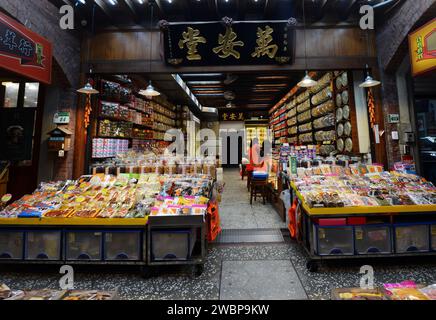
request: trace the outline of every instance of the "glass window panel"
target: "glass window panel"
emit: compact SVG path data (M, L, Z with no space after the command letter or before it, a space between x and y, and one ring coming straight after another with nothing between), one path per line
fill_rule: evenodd
M37 107L38 99L39 87L39 83L26 83L25 86L24 106L26 108L32 108Z
M19 90L19 83L9 82L2 82L2 85L5 86L5 97L3 106L6 108L16 108L17 106Z

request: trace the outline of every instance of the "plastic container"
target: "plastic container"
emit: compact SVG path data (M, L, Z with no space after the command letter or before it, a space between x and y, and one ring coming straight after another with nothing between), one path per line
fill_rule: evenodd
M104 259L110 261L117 261L121 260L132 261L136 261L141 260L141 241L142 237L141 232L137 231L120 231L116 232L106 232L104 238Z
M365 226L356 226L354 230L355 234L355 248L357 253L361 255L370 254L388 254L392 253L391 230L389 226L375 226L367 225Z
M428 252L430 248L429 245L430 244L429 233L429 225L415 224L417 225L399 225L395 226L395 249L396 253Z
M26 241L25 260L61 260L61 245L62 237L60 231L30 231L26 233Z
M102 260L102 246L103 232L78 231L66 231L66 260Z
M314 235L316 238L314 242L316 245L316 251L318 255L354 255L353 228L345 226L323 227L315 225Z
M23 252L24 236L23 232L17 231L0 231L0 260L19 260L23 259Z
M183 230L151 230L151 257L152 261L184 260L190 259L196 240L196 232L190 229Z

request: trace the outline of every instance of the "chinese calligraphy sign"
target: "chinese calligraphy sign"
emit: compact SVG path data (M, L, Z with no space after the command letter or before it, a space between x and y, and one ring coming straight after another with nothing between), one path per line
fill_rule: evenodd
M166 63L173 65L193 66L249 64L277 64L292 63L294 55L295 41L295 29L284 22L272 22L265 23L235 22L231 25L225 26L218 22L189 24L171 23L163 29L164 36L165 56Z
M201 36L200 37L200 32L198 29L194 29L190 27L188 27L187 31L182 34L183 35L183 39L179 41L179 48L182 49L186 46L188 50L187 59L192 61L193 60L201 60L201 55L198 54L198 50L197 47L199 43L205 43L207 42L205 38Z
M224 35L220 34L219 33L219 38L218 43L221 45L213 49L213 52L220 55L218 56L221 58L226 58L230 56L231 55L235 57L236 59L240 59L240 54L239 52L235 50L235 46L244 46L244 42L240 41L236 41L237 37L237 34L233 31L232 27L227 27Z
M243 112L240 112L233 111L229 112L222 112L220 115L220 119L223 121L243 121L245 120L245 116Z
M252 53L252 57L256 57L258 58L264 55L268 55L268 57L273 58L274 58L278 50L278 46L275 44L270 44L273 40L272 34L274 31L271 27L267 26L266 25L265 31L258 27L257 35L258 39L256 41L257 45L258 45L255 50L256 51Z
M14 20L5 15L0 12L0 66L17 73L24 75L28 77L48 84L51 83L52 51L52 46L47 40L29 30Z

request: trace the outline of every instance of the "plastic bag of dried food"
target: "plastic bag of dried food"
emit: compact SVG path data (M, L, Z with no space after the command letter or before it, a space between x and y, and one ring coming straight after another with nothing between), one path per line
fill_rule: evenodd
M432 300L436 300L436 284L432 284L432 285L426 287L419 290L421 292L428 297L428 299Z

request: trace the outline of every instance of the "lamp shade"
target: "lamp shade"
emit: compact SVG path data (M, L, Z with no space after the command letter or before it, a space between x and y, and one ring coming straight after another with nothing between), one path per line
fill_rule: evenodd
M154 87L153 87L151 83L150 83L146 90L140 90L139 93L140 94L147 97L151 97L160 96L160 92L156 91Z
M89 94L98 94L99 92L98 90L94 89L90 82L88 81L84 87L80 89L77 90L78 93Z
M363 83L360 84L359 87L364 88L368 88L377 86L381 84L381 82L373 79L370 75L368 75Z
M317 85L317 81L313 80L309 75L307 70L306 73L306 75L304 77L298 84L299 87L303 87L305 88L312 87Z

